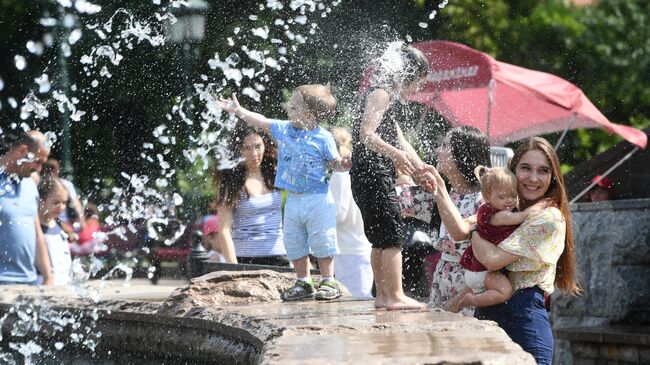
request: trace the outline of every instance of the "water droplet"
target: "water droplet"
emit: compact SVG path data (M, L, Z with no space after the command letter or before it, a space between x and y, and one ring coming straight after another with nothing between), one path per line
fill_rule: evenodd
M82 32L81 29L74 29L70 34L68 38L68 43L72 45L76 43L82 36Z
M182 204L183 203L183 199L178 193L174 193L172 198L175 205L178 206Z
M36 55L40 56L43 54L44 48L42 43L40 42L35 42L31 40L27 42L26 47L29 52Z
M39 86L39 93L45 93L49 92L51 87L49 79L49 77L47 74L43 74L39 77L34 79L34 80Z
M40 24L46 27L51 27L56 25L56 19L51 17L46 17L48 18L41 18L40 20Z
M252 34L261 38L266 39L268 38L269 30L268 26L264 26L264 27L255 28L251 30Z
M26 60L23 56L19 55L15 55L14 58L14 63L16 68L21 71L25 69L27 64L26 65Z

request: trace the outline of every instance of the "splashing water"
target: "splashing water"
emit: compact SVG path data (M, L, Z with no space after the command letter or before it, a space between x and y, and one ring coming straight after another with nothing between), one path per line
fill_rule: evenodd
M100 317L100 312L96 309L84 314L74 313L68 310L62 310L53 308L45 301L36 302L33 298L18 297L14 304L0 320L0 326L4 325L7 320L11 323L11 329L9 333L9 348L24 356L19 360L14 358L11 353L0 353L0 359L3 363L30 364L39 363L31 358L35 356L42 358L52 357L66 345L62 342L58 341L51 345L49 339L62 337L68 334L68 343L90 351L94 351L103 333L95 329L96 323ZM4 339L0 334L0 342Z
M280 71L289 61L288 57L317 30L316 17L326 17L341 1L293 0L287 6L279 1L268 0L265 5L260 4L258 14L250 14L249 19L258 24L246 32L235 26L229 41L230 51L223 62L217 52L207 65L221 72L222 78L210 82L210 77L202 74L202 80L194 84L194 95L183 97L167 116L170 121L176 119L193 126L194 120L185 111L193 106L191 100L196 97L205 105L198 122L202 130L195 136L190 136L190 147L182 151L182 155L191 163L199 159L203 160L203 170L207 170L210 157L214 155L222 157L229 155L224 141L225 137L234 124L234 118L228 117L224 120L219 109L214 104L213 96L230 83L242 88L242 95L258 102L266 88L263 84L268 80L267 71ZM154 47L165 45L165 36L160 33L166 24L173 24L177 20L170 10L188 5L186 1L171 1L163 7L160 0L153 3L161 7L148 19L137 17L124 8L117 9L106 22L86 21L84 26L78 27L77 16L100 14L102 7L87 1L57 0L64 11L60 16L63 26L71 29L61 47L65 58L71 57L73 47L84 39L95 35L99 44L91 48L90 52L80 56L79 63L84 65L85 76L96 75L108 79L134 45L145 42ZM164 218L167 199L164 193L176 172L160 153L151 157L145 151L140 156L160 165L162 176L154 179L143 176L123 174L118 182L127 185L111 189L112 197L103 210L111 212L106 222L131 222L138 219ZM23 98L19 116L23 120L44 120L50 117L50 107L55 106L60 113L68 114L72 122L83 122L88 113L80 108L79 99L58 88L53 88L48 74L44 72L35 81L38 86L39 98L32 92ZM54 43L51 33L46 33L41 41L28 40L26 47L32 55L43 55L43 47L52 47ZM162 124L152 134L161 145L176 145L175 136L166 134L166 125ZM284 18L276 18L272 24L261 24L259 14L283 11ZM267 40L262 49L256 49L246 43L249 35ZM43 16L39 22L45 27L56 27L59 22L54 16ZM242 161L220 158L217 168L230 168ZM27 67L27 60L21 55L14 55L15 68L22 70ZM94 88L100 87L99 81L95 78L89 85ZM7 99L13 109L18 106L14 98ZM85 92L73 85L72 92ZM117 227L110 235L121 235ZM4 86L0 78L0 89Z
M434 10L429 13L428 17L428 21L430 21L434 19L435 18L439 11L438 10ZM441 10L445 8L448 4L449 0L443 0L443 1L439 3L437 7ZM428 28L429 25L427 21L423 21L418 23L418 26L424 29Z
M250 102L259 102L264 97L270 73L281 71L290 64L291 59L318 29L317 19L326 17L341 1L295 0L288 2L268 0L247 18L252 25L247 29L233 27L226 51L215 52L206 63L213 73L192 81L192 94L172 97L173 104L166 117L151 134L151 139L142 145L141 157L160 168L160 176L122 173L116 177L117 185L108 190L107 203L101 205L101 212L108 213L106 223L116 228L95 237L99 250L110 236L126 237L127 233L137 229L134 222L142 221L169 226L171 211L186 200L171 188L176 172L166 153L156 153L161 147L172 147L178 143L172 127L178 125L199 126L200 131L188 137L189 145L181 153L190 164L201 159L203 171L208 169L210 159L218 155L217 169L231 168L242 162L232 157L225 140L236 119L222 113L215 103L214 96L234 87ZM119 73L131 50L141 44L153 47L165 46L166 40L160 29L177 21L170 9L187 5L182 1L172 1L163 7L160 0L153 0L153 4L162 6L151 18L142 19L125 9L119 9L104 23L96 21L70 31L65 44L65 56L72 57L74 47L93 36L98 43L74 62L80 63L93 88L111 87L111 75ZM81 344L92 351L102 335L83 330L80 319L69 313L45 309L21 302L12 313L25 322L14 335L28 336L29 331L38 331L40 323L55 323L57 328L72 327L75 331L66 342L56 342L48 347L33 341L12 341L11 348L29 359L33 355L61 350L69 344ZM37 89L23 97L20 107L20 118L35 125L50 116L51 108L56 107L59 112L69 115L75 128L100 117L86 112L88 100L79 101L83 88L66 91L56 85L45 70L34 81ZM70 287L82 298L99 302L99 291L86 283L102 271L103 262L91 254L89 264L75 258L72 265ZM101 13L101 7L86 1L57 0L59 4L70 11L88 15ZM102 276L101 281L125 275L125 285L129 285L134 269L126 264L118 264ZM180 237L186 226L182 224L167 236L156 230L149 230L149 237L171 244ZM52 40L44 37L43 41L29 41L26 47L30 55L41 56L45 47L52 47ZM388 54L382 60L382 66L399 71L399 57ZM31 67L23 56L15 55L14 66L19 71ZM40 23L49 27L57 25L57 19L44 17ZM13 109L18 107L16 100L9 97L8 102ZM188 112L195 107L201 108L197 114ZM396 43L388 48L396 51L400 44ZM51 145L56 142L56 134L49 132L53 137ZM268 17L269 13L277 13L281 17ZM154 267L148 269L148 275L154 275ZM273 19L269 24L259 19ZM0 77L0 91L5 86ZM92 147L94 140L88 139L88 145ZM438 6L444 9L446 0ZM435 18L434 11L429 19Z

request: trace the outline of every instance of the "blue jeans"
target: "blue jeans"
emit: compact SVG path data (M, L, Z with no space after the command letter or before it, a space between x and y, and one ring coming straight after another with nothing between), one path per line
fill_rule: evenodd
M537 286L516 291L511 299L503 304L482 308L476 308L475 317L479 319L494 320L509 335L511 339L525 350L533 355L538 364L552 364L553 354L553 337L547 311L544 304L544 292Z

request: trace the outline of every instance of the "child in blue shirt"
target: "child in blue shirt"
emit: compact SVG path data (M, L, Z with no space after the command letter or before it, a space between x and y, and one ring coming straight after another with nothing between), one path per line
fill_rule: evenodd
M297 273L297 280L295 285L282 294L284 300L302 300L315 298L319 300L330 300L340 297L340 289L334 277L333 255L338 254L336 238L336 208L328 187L327 168L332 168L339 171L349 170L351 163L350 156L340 157L332 134L319 126L322 121L334 114L336 102L328 87L318 84L297 86L285 107L289 121L274 120L250 111L239 105L237 97L233 94L230 100L219 98L216 102L221 109L236 115L250 125L268 132L278 144L278 166L275 182L276 187L288 191L284 215L284 242L288 259L292 261ZM322 279L317 292L311 277L308 256L311 252L318 260Z

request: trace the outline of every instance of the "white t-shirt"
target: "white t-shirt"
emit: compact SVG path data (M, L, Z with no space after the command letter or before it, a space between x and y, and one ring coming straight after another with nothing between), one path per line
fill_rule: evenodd
M351 187L351 180L348 172L340 172L334 171L329 179L329 187L333 196L337 209L336 216L336 223L337 239L341 255L370 255L371 249L371 244L366 237L364 231L363 221L361 213L352 196Z
M56 226L44 229L44 234L50 260L55 279L54 285L67 285L70 279L70 270L72 265L72 261L68 241L68 237L59 224L54 225Z

